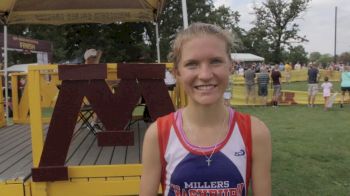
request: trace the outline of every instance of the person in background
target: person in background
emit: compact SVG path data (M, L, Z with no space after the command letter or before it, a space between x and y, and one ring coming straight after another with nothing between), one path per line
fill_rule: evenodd
M261 73L261 69L265 69L268 73L268 65L267 67L266 63L262 63L260 66L260 69L259 69Z
M326 75L329 79L333 77L333 66L332 65L328 65L326 68L325 73L324 71L325 75L325 77Z
M286 63L285 66L285 74L286 84L289 84L290 82L292 71L292 67L291 63Z
M145 134L143 145L142 160L143 168L140 186L140 196L153 196L157 195L161 183L163 195L222 195L222 193L230 193L230 195L237 195L248 196L249 182L253 181L251 189L254 195L265 196L271 196L271 140L269 131L265 124L257 118L252 116L243 114L230 107L224 106L223 94L227 86L232 67L231 51L232 43L232 36L226 31L215 25L200 23L193 23L187 28L177 34L172 46L172 51L169 56L171 62L174 62L174 72L178 82L184 89L187 96L188 103L185 107L157 119L155 123L151 124Z
M281 72L279 70L279 66L277 63L272 70L271 72L271 76L273 88L272 105L273 107L277 107L278 105L279 98L281 93L281 81L280 83L281 76Z
M165 74L165 78L164 81L169 91L173 91L176 86L176 80L175 78L171 72L170 68L166 68Z
M244 69L243 65L239 65L238 74L239 76L243 76L244 74Z
M333 86L331 82L329 82L329 78L327 76L324 78L324 82L321 85L321 86L323 89L323 95L325 103L324 104L324 111L327 111L329 99L331 95L331 91L332 87Z
M231 103L230 102L232 98L233 83L234 69L232 68L231 73L229 77L228 85L225 91L223 96L224 98L224 104L229 107L231 107ZM233 68L234 67L234 63L233 62L232 66Z
M248 64L247 66L248 68L244 73L245 82L246 90L246 96L245 100L248 105L250 97L252 99L254 104L255 104L255 96L256 92L255 87L255 82L256 74L252 64Z
M171 69L170 68L166 68L165 75L165 77L164 81L166 85L171 98L174 102L176 100L175 96L178 95L178 89L176 87L176 80L173 74ZM148 114L144 114L145 119L146 119L150 122L151 122L149 112L147 106L147 110Z
M91 48L85 51L84 56L85 64L98 64L100 63L100 59L102 54L102 51ZM94 112L92 119L91 123L90 123L93 128L102 129L98 124L98 118L96 114ZM88 127L86 128L90 129L92 128Z
M85 64L98 64L100 62L101 54L102 56L102 51L94 49L89 49L85 51L84 56Z
M298 61L294 66L295 71L296 70L300 70L301 69L301 65Z
M269 75L266 67L262 67L260 70L260 72L257 77L258 89L258 96L259 96L263 99L261 100L262 104L266 106L267 104L268 87L269 81Z
M280 62L279 66L279 70L280 72L284 71L285 67L284 63L282 62Z
M342 90L341 98L341 102L340 107L343 108L344 106L345 93L348 92L349 98L350 96L350 66L348 65L344 67L344 71L341 74L341 92Z
M308 107L314 107L315 99L318 92L318 82L320 75L319 76L319 71L316 64L312 64L308 70Z

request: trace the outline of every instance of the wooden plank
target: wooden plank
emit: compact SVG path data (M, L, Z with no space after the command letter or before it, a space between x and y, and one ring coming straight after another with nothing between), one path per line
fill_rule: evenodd
M80 165L94 165L96 162L101 152L102 148L102 147L97 146L97 142L96 137L95 137L93 142L87 152L85 157L84 158L81 162Z
M85 138L82 141L82 143L80 143L78 148L74 152L69 160L68 159L67 165L80 165L83 160L91 147L92 144L96 138L92 133L88 134L87 134Z
M22 134L17 134L22 137L18 138L14 137L9 141L13 143L4 142L5 144L6 145L1 145L0 156L0 171L2 171L4 166L3 164L11 157L15 156L24 149L29 147L30 149L30 143L31 145L29 138L30 138L30 134L25 134L27 135L22 136ZM21 132L24 133L29 131L25 130Z
M74 181L74 183L70 182L53 182L49 184L45 190L47 195L54 196L60 196L65 195L69 196L84 195L116 195L114 196L121 195L139 195L140 180L119 180L111 181L113 180L103 181L95 181L93 182L80 180L78 181Z
M111 164L112 160L112 158L115 147L111 147L107 146L109 147L102 147L102 150L95 164L96 165L107 165Z
M115 146L114 149L113 153L112 158L111 164L123 164L125 163L126 155L126 148L128 147L124 146Z
M21 184L1 184L0 182L0 195L3 196L23 196L24 190L24 186Z
M140 120L136 122L135 122L131 128L131 130L134 130L135 134L135 145L133 146L128 146L127 150L127 154L125 163L141 163L142 155L141 157L142 152L142 148L143 140L145 133L146 130L149 125L149 124L141 120Z
M5 154L0 157L0 172L1 174L2 165L3 167L5 163L8 159L13 158L17 156L18 153L19 155L22 151L26 150L29 152L31 152L31 151L27 149L31 147L31 145L30 141L26 141L28 142L24 142L23 145L18 145L20 146L11 149Z
M11 129L15 129L19 127L23 127L23 125L15 124L8 126L0 127L0 134L6 133L7 131Z
M147 128L150 124L144 123L143 124L144 128L140 130L139 139L140 137L139 151L140 163L142 163L142 155L143 141Z
M16 125L10 125L12 126L8 126L2 127L0 129L0 140L3 136L4 138L7 134L11 134L13 132L8 130L13 130L18 128L18 126Z
M24 181L26 177L30 175L31 174L32 160L32 155L29 153L21 160L17 162L0 175L2 179L13 180L17 180Z
M125 162L126 164L135 163L140 163L139 153L139 130L135 129L133 129L134 131L134 145L132 146L127 146L127 154ZM137 124L136 122L135 124Z
M5 127L7 128L3 130L0 136L0 143L1 145L4 141L5 142L11 138L17 137L16 136L17 134L23 132L22 129L24 128L21 126L11 126L9 127Z
M75 135L73 136L71 144L69 148L66 160L66 166L70 160L75 156L76 152L82 144L83 142L90 133L88 130L80 129L82 130L77 131Z
M4 148L3 149L7 151L1 151L4 152L0 157L0 179L24 179L28 178L31 174L32 163L31 144L31 136L30 131L28 125L16 125L17 129L19 130L18 134L14 136L11 140L15 140ZM43 125L44 132L47 132L48 125Z
M29 126L25 125L27 126L18 126L16 133L13 137L9 138L5 141L1 143L0 144L0 156L7 152L10 148L12 148L19 147L17 146L24 142L30 140L30 133Z
M29 93L30 91L31 96L29 96L30 116L30 120L32 144L32 150L34 166L37 167L39 164L40 159L42 152L42 150L44 143L43 133L42 132L43 128L41 120L42 120L42 115L41 110L38 110L38 108L41 108L40 98L40 74L38 71L34 71L29 69L28 71L28 75L27 77L29 86L28 87Z
M17 151L16 154L15 154L7 159L7 160L2 162L0 165L0 175L10 169L15 166L14 165L18 164L22 161L25 161L27 157L27 160L29 156L27 155L31 155L31 148L29 147L27 148L25 148L20 151Z
M22 148L22 144L23 145L31 144L30 137L30 133L27 133L23 132L19 134L17 138L15 137L12 138L0 145L0 163L2 159L2 156L6 156L6 154L11 154L11 151L15 150L15 148Z

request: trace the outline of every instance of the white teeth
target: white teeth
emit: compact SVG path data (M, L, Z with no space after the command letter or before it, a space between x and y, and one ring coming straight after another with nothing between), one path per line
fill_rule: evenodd
M196 89L201 90L208 90L214 88L214 85L199 85L201 86L197 86Z

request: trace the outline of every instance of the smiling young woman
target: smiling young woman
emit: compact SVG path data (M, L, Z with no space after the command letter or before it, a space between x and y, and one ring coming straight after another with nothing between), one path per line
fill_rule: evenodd
M221 98L226 88L232 62L226 53L226 45L221 39L213 35L201 35L193 39L189 40L182 46L181 59L175 70L176 76L185 89L186 93L188 93L189 101L201 105L221 104L223 100Z
M263 122L254 117L240 113L231 108L224 105L223 95L228 84L232 60L230 56L232 44L232 36L226 31L214 25L199 23L194 23L187 29L179 33L174 40L170 57L175 66L174 72L177 80L184 88L189 101L186 107L160 118L149 127L145 135L142 158L144 168L141 180L141 196L155 196L161 183L163 195L247 195L249 181L253 180L252 189L254 195L271 195L271 178L270 174L271 160L271 141L268 129Z

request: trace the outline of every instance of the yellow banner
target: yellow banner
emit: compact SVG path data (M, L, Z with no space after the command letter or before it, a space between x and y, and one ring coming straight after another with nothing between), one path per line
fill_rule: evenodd
M284 90L282 89L281 95L279 100L279 104L283 105L304 104L308 104L308 95L307 91L294 91ZM257 96L257 85L256 88L255 102L250 97L248 104L246 104L246 93L245 86L243 85L234 85L233 90L233 94L232 92L233 97L230 103L234 106L237 105L263 105L262 98ZM319 91L319 92L316 96L315 104L324 104L324 99L321 91ZM268 89L268 94L267 99L269 104L271 102L272 98L273 89L269 88L271 89ZM340 93L338 93L335 97L334 104L336 104L340 103ZM350 97L347 97L346 102L350 101Z
M307 73L307 69L303 69L299 70L292 70L292 72L290 74L290 82L304 81L307 81L308 76ZM332 71L328 70L320 69L320 81L324 81L324 77L327 76L329 77L329 81L339 81L340 79L340 72L338 71ZM234 84L244 84L244 77L240 75L236 74L235 74L233 78L235 78L233 80ZM286 72L284 71L281 72L282 76L281 81L284 82L286 82Z

